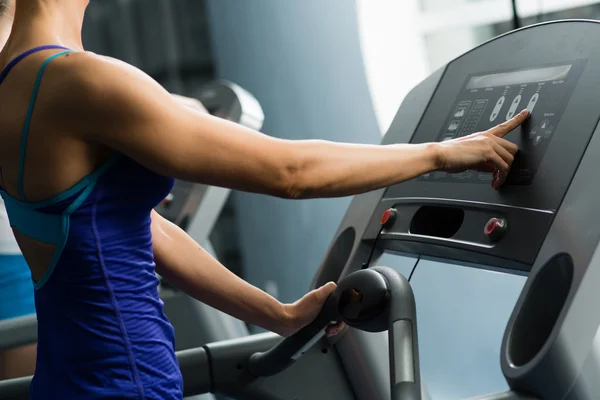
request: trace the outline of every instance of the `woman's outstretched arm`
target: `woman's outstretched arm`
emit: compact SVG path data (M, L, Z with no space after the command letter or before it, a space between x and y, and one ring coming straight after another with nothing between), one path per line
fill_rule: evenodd
M402 182L439 168L458 169L473 167L496 170L504 177L508 171L517 146L501 138L527 118L524 114L493 130L442 143L389 145L385 146L348 144L316 140L285 140L274 138L182 105L162 87L141 71L122 62L88 53L75 53L61 59L48 68L64 69L63 74L55 69L51 83L61 86L61 96L52 102L54 122L86 141L98 143L121 152L158 173L184 180L287 198L334 197L356 194Z

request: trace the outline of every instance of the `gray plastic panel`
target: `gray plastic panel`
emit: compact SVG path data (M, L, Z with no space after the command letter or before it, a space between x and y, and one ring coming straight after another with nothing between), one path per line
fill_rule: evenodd
M210 369L213 376L213 392L237 399L252 400L285 400L300 399L313 400L330 399L351 400L355 398L346 376L335 353L331 349L326 341L319 342L287 369L277 375L265 378L257 378L249 375L244 366L248 357L256 352L262 352L271 348L280 341L281 337L271 333L266 333L218 343L210 344L206 346L211 363Z
M569 394L564 399L569 400L596 399L600 393L600 328L595 335L592 347L582 367L581 372L571 390Z
M503 333L513 308L525 282L526 277L430 260L420 260L411 280L417 306L421 376L433 400L458 400L483 394L503 391L509 388L502 374L499 360Z
M460 201L423 198L383 199L375 210L375 215L381 215L387 208L394 207L397 211L397 218L382 233L379 239L382 248L409 253L420 254L443 259L454 259L475 264L484 264L501 268L508 268L528 272L544 239L544 233L549 229L554 213L547 211L531 210L502 205L472 202L466 198ZM464 214L458 230L450 237L437 236L430 234L415 232L412 225L418 213L423 210L425 205L436 208L447 207L446 210L461 210ZM493 243L484 234L484 227L490 218L502 218L506 220L509 228L500 241ZM362 239L376 238L381 228L379 218L373 218ZM443 215L438 214L435 224L444 224ZM528 246L521 246L526 242ZM450 215L446 211L444 215Z
M313 281L312 287L317 287L331 280L335 281L361 268L362 264L368 261L373 243L360 241L372 217L372 210L375 210L380 201L385 190L381 190L355 196ZM373 334L350 329L335 345L358 400L386 400L390 398L388 354L388 339L385 333ZM409 142L431 97L445 71L441 69L431 75L407 95L397 113L392 125L403 131L397 133L403 139L399 142ZM383 145L387 143L384 137ZM374 259L380 255L376 254Z
M595 211L600 201L600 194L597 183L598 163L600 156L600 129L597 127L561 206L555 218L512 315L502 345L502 368L512 387L529 391L548 399L559 399L568 393L591 350L594 337L600 322L600 308L593 306L600 303L600 255L597 249L600 238L600 213ZM558 275L547 289L542 285L534 285L544 266L558 254L567 254L572 260L572 265L563 267L568 272L571 267L572 281L569 286L568 276ZM513 361L514 355L510 356L511 348L516 348L513 339L518 336L526 338L539 346L539 351L529 355L516 366ZM557 297L556 288L566 289L568 294L553 318L549 311L546 299ZM518 332L514 327L518 316L525 321L538 321L537 326L544 324L544 329L537 331Z

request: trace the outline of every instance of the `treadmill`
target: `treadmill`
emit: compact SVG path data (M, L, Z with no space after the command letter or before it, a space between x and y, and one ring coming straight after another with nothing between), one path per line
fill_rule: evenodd
M467 398L503 391L508 393L484 398L513 399L525 393L539 399L600 399L600 312L596 306L600 300L600 215L594 210L600 202L600 194L594 182L600 151L598 94L600 90L600 24L596 21L570 20L533 25L495 38L460 56L424 80L406 96L382 144L439 142L492 128L527 107L532 113L526 123L505 137L520 148L505 186L498 191L490 189L491 175L472 171L456 174L437 172L354 198L313 281L313 287L377 266L388 266L410 279L416 302L419 339L419 362L422 384L433 400ZM334 345L357 399L389 399L387 365L388 343L384 334L369 334L353 328Z
M600 199L592 178L600 155L599 108L594 106L600 87L600 23L570 20L534 25L498 37L457 58L415 87L406 97L382 143L386 144L440 141L491 127L527 106L532 112L529 122L506 137L521 146L507 184L498 192L491 189L489 175L475 173L447 174L435 173L354 198L313 281L314 288L332 280L339 284L314 322L287 339L268 333L213 343L177 353L187 396L210 392L238 399L300 400L304 399L409 400L426 398L421 387L426 386L433 398L448 399L439 387L453 391L454 375L441 385L421 337L430 334L419 322L428 319L425 297L419 294L416 281L423 263L439 267L434 271L492 271L496 276L521 277L521 285L502 327L503 336L493 356L505 385L493 394L495 380L487 387L474 386L478 400L594 400L600 396L600 290L600 213L593 212ZM28 379L0 382L0 399L26 399ZM335 338L323 339L323 329L331 320L343 320L349 328ZM461 310L456 309L435 330L441 344L453 333L452 320ZM468 372L458 384L479 383L481 376ZM503 315L492 312L477 318L492 321ZM436 286L429 295L445 295L445 286ZM453 359L449 367L459 371L464 367ZM463 325L464 334L478 327ZM488 363L485 354L474 362ZM383 267L379 262L386 256L391 257ZM402 262L409 265L402 273Z

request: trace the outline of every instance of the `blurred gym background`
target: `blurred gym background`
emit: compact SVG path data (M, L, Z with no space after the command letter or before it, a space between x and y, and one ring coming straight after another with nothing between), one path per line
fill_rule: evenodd
M172 92L192 96L199 85L215 78L228 79L244 87L258 99L265 112L264 134L293 139L311 138L376 144L386 130L406 93L429 73L458 55L493 37L518 27L549 20L569 18L600 19L600 2L581 0L185 0L92 0L84 26L84 45L91 51L121 59L142 69ZM244 193L233 193L210 236L218 258L227 266L253 284L268 291L282 301L294 301L307 291L311 280L349 203L349 199L290 201Z

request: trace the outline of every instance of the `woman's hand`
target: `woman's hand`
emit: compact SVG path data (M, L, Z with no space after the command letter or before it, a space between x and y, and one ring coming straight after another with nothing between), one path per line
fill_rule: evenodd
M529 110L524 110L511 119L489 130L472 134L467 136L439 143L438 170L449 172L461 172L467 170L474 170L493 173L492 185L496 190L500 188L504 182L512 164L518 148L515 144L502 138L507 134L523 123L529 116Z
M280 329L274 331L283 336L291 336L310 323L317 317L327 299L336 289L337 285L333 281L323 286L308 293L299 300L292 304L284 305L288 318L288 322L283 325ZM341 332L344 328L343 322L341 322L327 326L326 333L327 336L333 336Z

